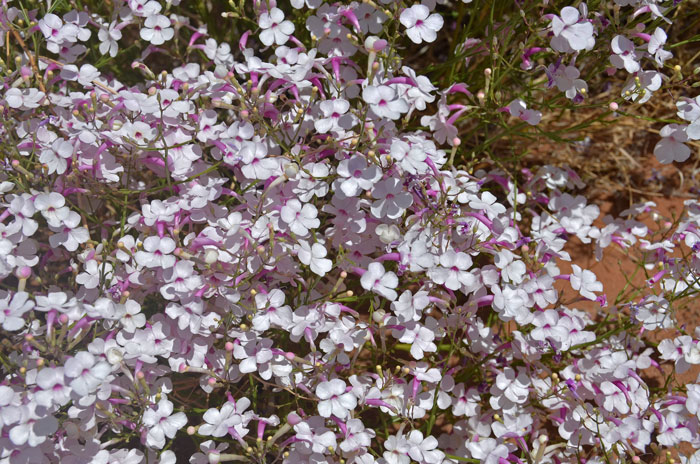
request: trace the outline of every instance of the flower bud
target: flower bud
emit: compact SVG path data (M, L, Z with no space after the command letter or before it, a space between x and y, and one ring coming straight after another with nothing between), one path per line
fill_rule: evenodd
M291 425L293 426L298 424L303 421L302 420L300 416L294 412L290 412L287 416L287 422Z
M215 263L218 259L219 255L217 251L217 250L209 248L205 253L205 255L204 259L205 263L210 265Z
M106 355L107 360L110 364L114 365L118 364L122 361L123 357L121 351L115 348L110 348L112 349L107 350Z

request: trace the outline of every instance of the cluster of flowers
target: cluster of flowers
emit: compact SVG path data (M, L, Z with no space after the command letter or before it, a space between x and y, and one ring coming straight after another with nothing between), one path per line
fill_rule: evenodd
M596 227L600 210L575 191L584 185L572 170L548 166L520 173L456 168L459 120L494 96L491 81L475 97L462 82L441 89L402 61L400 46L435 42L446 21L433 0L409 6L395 1L339 4L312 0L232 6L225 17L255 23L232 49L176 10L178 1L111 1L107 13L53 10L51 3L30 10L2 1L0 45L19 51L15 63L5 63L0 103L3 168L0 178L0 308L2 380L0 384L0 463L190 463L249 462L380 464L638 462L682 445L681 462L700 462L700 389L700 384L676 385L671 380L700 362L699 335L677 326L673 310L700 289L700 205L692 201L676 221L643 222L654 204L637 205ZM535 54L554 60L546 69L547 80L575 104L589 92L574 61L607 35L608 21L582 4L538 18L543 47L520 50L525 71ZM631 74L620 97L643 103L661 86L661 71L641 69L643 59L661 66L669 57L662 28L648 35L640 22L629 35L613 34L609 63ZM611 304L593 272L574 263L562 272L571 237L595 247L599 257L610 245L634 253L649 278L641 291ZM664 127L656 156L681 161L700 124L700 100L682 101L678 115L692 124ZM132 67L143 79L128 85L87 62L93 52L116 58L124 45L121 31L145 51ZM666 11L654 0L616 0L616 11L653 22ZM536 126L543 115L516 96L492 111L495 119L505 113ZM191 59L155 74L145 62L168 48L186 48ZM670 380L659 387L649 380L656 375Z

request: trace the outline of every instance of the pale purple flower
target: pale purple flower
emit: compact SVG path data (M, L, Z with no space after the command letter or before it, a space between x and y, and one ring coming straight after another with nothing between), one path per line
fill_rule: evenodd
M398 219L413 203L413 196L403 188L403 183L401 179L393 177L389 177L377 183L372 190L372 195L376 200L372 203L371 208L372 215L377 218L381 218L386 217L390 219Z
M510 114L515 117L520 119L530 125L536 125L541 121L542 113L536 110L528 109L524 101L520 99L515 99L517 100L512 101L508 107Z
M381 168L373 164L368 164L366 159L360 155L356 155L348 159L341 160L336 170L337 174L344 179L339 180L340 189L347 197L354 197L364 190L370 190L382 176Z
M659 132L662 138L654 147L654 154L658 161L663 164L669 164L675 162L684 162L690 157L691 149L685 143L689 138L686 129L689 126L682 126L675 124L667 124Z
M627 72L632 73L639 71L640 67L634 44L631 40L621 35L616 35L611 42L611 47L614 53L610 58L610 62L615 68L620 69L625 68Z

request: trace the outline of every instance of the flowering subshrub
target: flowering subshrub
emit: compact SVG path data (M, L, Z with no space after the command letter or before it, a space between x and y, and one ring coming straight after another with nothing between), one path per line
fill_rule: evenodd
M691 88L666 43L671 21L694 13L684 2L640 0L568 4L559 2L324 2L320 0L233 2L115 0L108 2L3 0L0 16L3 88L0 103L2 157L0 235L0 315L3 381L0 385L0 463L213 463L235 461L258 463L564 463L700 461L700 385L676 378L700 363L699 332L679 324L675 314L700 291L700 204L690 199L682 215L668 218L651 203L636 204L617 217L605 216L578 191L585 185L572 169L552 166L518 170L493 147L513 138L565 139L566 132L540 128L543 114L589 105L600 109L600 120L645 103L663 88ZM590 270L571 260L567 245L574 240L587 244L600 260L615 247L635 263L642 281L613 296ZM667 119L654 153L662 163L686 161L700 135L700 97L679 99L677 119ZM601 82L600 73L624 78ZM606 101L587 102L606 91Z

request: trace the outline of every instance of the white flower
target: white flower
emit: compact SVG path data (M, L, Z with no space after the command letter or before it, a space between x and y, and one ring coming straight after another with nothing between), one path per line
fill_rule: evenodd
M258 23L262 30L259 37L261 41L265 46L269 46L273 44L280 45L285 44L293 33L295 28L292 22L284 19L284 12L278 8L274 7L268 12L261 14Z
M71 158L73 154L73 145L69 142L59 137L58 139L54 140L50 148L42 149L39 159L40 162L47 165L49 174L57 173L58 174L62 174L66 171L67 165L66 160Z
M74 65L67 65L62 68L61 73L61 77L66 80L77 81L84 86L89 86L91 83L99 78L100 74L99 70L90 64L84 64L79 68Z
M133 333L138 328L145 326L146 320L146 316L141 313L141 305L136 301L128 298L123 305L119 305L122 312L120 322L126 332Z
M49 225L55 227L60 227L64 220L68 218L70 212L69 208L65 206L65 198L60 193L54 192L38 194L34 201L34 205L39 212L43 215Z
M97 361L91 353L85 351L77 353L74 357L67 360L64 367L64 372L67 377L74 378L69 384L78 395L85 396L93 392L98 388L111 372L111 367L107 362L101 361Z
M324 258L327 254L327 250L322 244L317 242L310 246L307 241L300 241L298 245L295 248L300 261L305 265L309 265L312 271L318 275L323 276L332 269L332 260Z
M365 290L372 291L392 301L396 300L397 296L397 292L394 290L398 284L398 278L394 272L389 271L387 272L382 264L378 262L369 263L368 270L361 276L361 285Z
M164 277L166 284L161 287L160 292L163 297L168 300L174 300L177 294L185 294L201 287L202 283L202 277L195 273L194 265L191 261L179 260L175 266L166 270Z
M340 379L333 379L329 381L321 382L316 388L316 394L321 400L318 405L319 414L323 417L328 418L333 415L342 420L348 417L348 413L356 407L357 403L357 399L352 392L346 392L346 385L344 381Z
M341 99L327 100L320 103L319 107L324 117L316 119L314 126L319 133L326 133L330 131L338 131L338 128L348 130L354 125L354 118L352 114L346 114L350 108L350 104L347 100Z
M309 203L302 204L298 199L293 198L284 205L280 211L280 217L284 222L288 224L290 230L297 235L304 236L308 234L309 230L319 227L320 221L317 217L318 211L315 206Z
M439 265L429 270L428 274L433 281L438 284L442 284L450 290L459 290L463 285L468 286L472 285L476 279L468 270L472 265L472 260L470 256L463 252L456 252L453 250L448 250L439 257Z
M400 21L406 28L406 34L414 43L419 44L424 41L427 42L434 42L437 36L437 32L443 27L443 19L439 14L435 13L429 15L429 10L426 5L418 4L406 9L400 15Z
M187 421L186 415L182 412L172 414L173 410L173 403L163 397L159 402L156 410L150 408L146 410L143 416L143 424L149 428L146 438L146 442L148 446L160 449L165 445L165 437L172 438L176 435L177 431L186 425Z
M156 14L147 17L144 23L144 27L140 31L141 38L148 41L154 45L161 45L167 41L172 39L174 35L174 30L171 26L170 19L166 16L160 14Z
M4 97L7 103L11 108L20 109L30 109L37 108L45 97L45 93L33 88L21 90L17 88L11 88L5 92Z
M340 449L347 453L353 452L361 449L365 449L371 445L371 439L374 438L375 434L374 430L365 428L365 426L360 419L349 419L346 424L346 430L345 439L339 445Z
M659 66L663 66L664 62L672 57L673 54L663 49L667 39L666 33L662 28L657 27L653 35L651 36L647 46L647 50L649 54L653 55L655 60Z
M16 331L20 329L24 326L25 322L23 315L34 307L35 303L28 299L28 293L24 292L18 292L13 295L5 292L0 292L0 323L5 331Z
M100 41L99 50L102 55L109 53L112 58L116 56L118 49L118 42L122 37L121 30L117 26L116 22L112 21L107 27L101 26L98 32L98 40Z
M73 211L70 211L68 217L63 221L64 223L62 227L58 227L48 226L51 230L57 233L49 237L49 243L55 248L62 244L68 251L75 251L81 243L86 243L89 239L89 232L87 228L78 226L81 220L81 216L77 213Z
M159 268L167 269L172 267L176 263L176 258L171 253L176 249L176 244L174 240L168 237L149 236L144 240L143 245L144 250L136 252L135 257L135 261L141 266L149 268Z
M210 435L216 437L222 437L228 434L228 429L232 426L241 437L245 435L248 431L245 427L250 420L251 414L243 412L250 406L250 401L246 398L242 398L235 402L226 402L220 410L213 408L207 410L203 416L205 423L199 427L198 432L202 435Z
M466 443L466 446L470 452L472 457L479 460L483 464L498 464L501 458L504 459L508 456L508 448L502 444L498 444L497 440L492 438L480 438L478 442L470 441Z
M35 393L36 403L48 408L54 404L62 406L66 404L70 399L71 388L66 385L64 374L64 369L60 367L55 368L45 367L38 372L36 379L37 386L42 389Z
M432 342L435 338L435 331L414 321L410 321L404 324L405 328L403 331L394 330L391 334L399 339L399 342L411 345L410 352L413 357L418 360L423 358L425 352L437 352L437 346Z
M435 464L443 462L445 455L442 451L438 450L438 442L436 438L432 436L428 436L424 438L423 434L418 430L412 430L408 436L408 441L410 444L409 456L414 460L418 462L431 463L435 463Z
M379 117L395 120L400 118L402 114L408 112L409 108L407 101L403 98L398 98L396 90L389 86L383 84L378 86L368 86L363 89L363 100L370 105L373 112Z
M594 31L593 24L586 20L579 22L580 15L578 10L570 5L561 9L561 17L557 16L553 16L551 25L554 36L551 41L551 47L560 52L566 53L570 51L578 51L592 48Z
M592 292L599 292L603 291L603 284L596 280L596 275L591 271L582 269L579 265L572 265L573 272L570 277L570 282L573 289L579 291L580 294L586 298L592 300L596 300L597 296Z
M100 283L101 278L104 278L105 283L110 284L113 278L113 267L110 263L104 262L100 263L94 259L89 259L84 266L85 272L79 274L76 278L76 282L84 286L85 288L90 289L96 288Z

